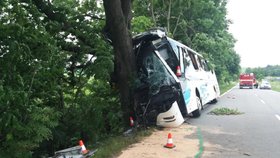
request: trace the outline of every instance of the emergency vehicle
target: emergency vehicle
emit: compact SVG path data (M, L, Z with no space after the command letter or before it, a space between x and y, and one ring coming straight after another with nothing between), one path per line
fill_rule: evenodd
M240 74L239 81L239 88L241 89L246 87L252 89L255 87L256 88L258 88L258 84L255 76L253 73L247 74L243 73L245 74Z

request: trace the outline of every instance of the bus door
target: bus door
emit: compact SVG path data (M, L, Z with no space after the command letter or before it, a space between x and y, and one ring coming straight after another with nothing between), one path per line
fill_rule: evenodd
M195 80L195 84L198 89L200 97L201 100L203 105L207 103L208 102L207 100L209 95L208 88L208 81L207 76L205 72L202 68L201 63L200 63L198 55L193 52L191 51L193 50L188 50L188 55L189 55L195 71L191 75L193 80Z
M206 92L205 101L207 103L213 99L215 99L212 97L215 97L214 92L213 83L212 78L213 80L212 73L209 68L205 60L205 59L202 58L198 56L198 58L197 58L201 67L201 73L203 74L203 78L205 82L206 87L204 88L206 88Z
M209 87L210 97L209 99L212 100L218 97L220 94L219 88L215 72L214 71L214 70L209 67L207 60L202 59L204 60L202 60L203 67L207 74Z
M187 65L185 65L186 61L186 55L187 55L184 50L183 48L179 47L178 46L179 50L179 54L180 68L182 74L179 78L182 89L183 94L185 103L186 103L187 106L190 101L190 96L191 90L189 86L190 79L189 78L185 76L186 71L185 69Z

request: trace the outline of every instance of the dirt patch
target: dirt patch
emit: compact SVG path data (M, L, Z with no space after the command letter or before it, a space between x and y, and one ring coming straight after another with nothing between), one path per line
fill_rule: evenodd
M191 158L195 157L195 156L199 150L199 141L197 137L193 136L196 135L196 131L197 131L196 127L185 124L182 125L176 128L164 128L163 130L159 130L155 131L152 135L146 138L142 141L138 143L131 145L128 149L124 150L118 158L172 158L170 157L179 158ZM168 133L172 133L172 138L173 144L177 146L176 147L171 149L163 147L166 145L167 141Z

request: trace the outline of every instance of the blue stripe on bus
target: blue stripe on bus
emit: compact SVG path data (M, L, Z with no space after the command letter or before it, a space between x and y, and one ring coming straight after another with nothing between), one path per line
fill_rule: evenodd
M184 96L184 100L186 105L187 106L190 100L190 93L191 95L190 91L191 93L190 89L186 89L186 91L184 91L183 96Z

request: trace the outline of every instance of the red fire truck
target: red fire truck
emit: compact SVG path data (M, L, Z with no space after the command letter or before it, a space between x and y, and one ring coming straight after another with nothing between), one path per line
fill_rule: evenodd
M239 83L240 90L241 89L245 87L247 87L251 89L255 88L253 87L258 88L258 85L255 75L252 73L248 74L240 74Z

